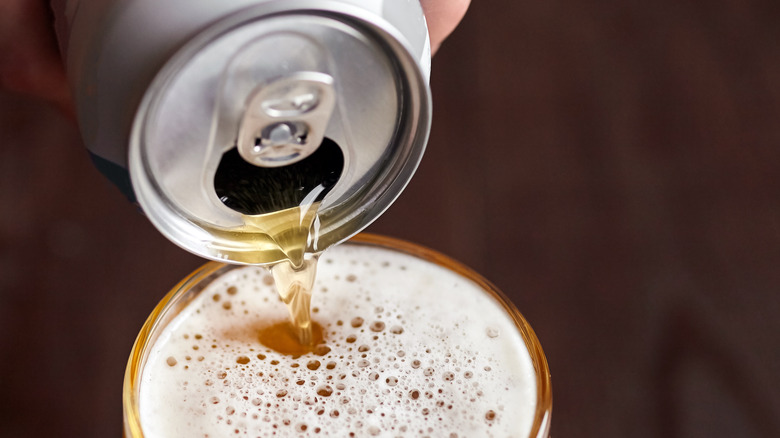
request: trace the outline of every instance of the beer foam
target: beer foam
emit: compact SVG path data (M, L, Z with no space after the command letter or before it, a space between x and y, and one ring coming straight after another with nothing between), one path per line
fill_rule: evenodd
M356 436L527 437L533 421L536 398L535 374L528 351L510 316L476 284L434 264L405 255L375 247L359 245L339 245L321 256L312 302L313 319L323 326L327 348L295 358L272 351L257 341L260 328L285 319L288 312L276 294L269 271L260 267L237 268L216 279L167 326L152 348L140 380L140 419L146 437Z

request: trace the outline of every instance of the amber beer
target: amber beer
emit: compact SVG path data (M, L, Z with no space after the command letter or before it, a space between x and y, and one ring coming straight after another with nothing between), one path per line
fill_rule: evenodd
M300 436L417 436L472 437L478 436L547 437L551 418L551 383L546 360L535 334L516 308L491 284L461 264L422 247L388 238L363 235L322 254L311 304L318 340L310 351L284 351L277 335L267 335L287 323L287 311L273 287L273 280L267 269L209 263L181 282L157 306L139 334L128 363L124 386L124 435L130 438Z

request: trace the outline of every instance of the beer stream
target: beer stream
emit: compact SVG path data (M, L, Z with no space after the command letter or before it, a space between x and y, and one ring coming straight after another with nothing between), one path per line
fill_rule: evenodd
M260 339L268 347L281 352L301 353L311 351L322 341L322 330L312 322L310 308L312 291L317 269L318 254L307 252L310 243L317 240L317 213L323 199L340 177L344 161L340 148L332 141L326 139L316 152L300 162L280 168L260 168L247 163L233 150L225 154L215 177L217 194L225 205L244 214L244 226L228 230L210 230L218 242L225 242L224 247L216 247L220 254L234 261L250 264L264 264L270 267L278 294L289 310L290 324L270 326L265 333L260 333ZM292 329L292 337L284 332Z
M231 259L248 264L267 264L272 274L277 292L289 311L290 325L275 328L277 332L289 328L293 330L294 337L302 346L309 347L316 341L312 336L312 324L310 314L311 293L316 275L318 255L306 252L308 241L316 237L310 235L320 202L317 202L263 215L244 216L245 223L243 227L229 231L211 231L214 235L232 242L232 249L229 253ZM223 253L229 252L224 248Z

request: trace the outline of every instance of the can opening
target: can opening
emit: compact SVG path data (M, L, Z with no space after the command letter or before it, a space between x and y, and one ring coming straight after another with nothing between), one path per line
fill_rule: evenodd
M283 167L259 167L243 160L236 146L223 154L214 178L214 186L217 196L224 205L244 215L255 215L271 213L319 201L337 184L344 167L344 155L340 147L332 140L325 138L316 151L301 161Z

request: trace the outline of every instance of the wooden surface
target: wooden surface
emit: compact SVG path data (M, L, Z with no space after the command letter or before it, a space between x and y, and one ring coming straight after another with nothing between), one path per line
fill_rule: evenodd
M370 230L423 243L469 264L506 291L535 328L552 368L554 398L553 437L780 437L780 82L780 3L773 1L544 2L476 0L465 20L433 62L434 126L428 151L416 176L399 200ZM73 127L53 110L23 97L0 93L0 436L119 437L123 370L135 335L158 298L201 261L169 243L93 169Z

